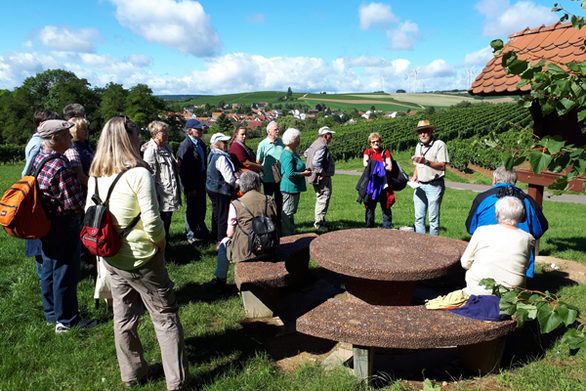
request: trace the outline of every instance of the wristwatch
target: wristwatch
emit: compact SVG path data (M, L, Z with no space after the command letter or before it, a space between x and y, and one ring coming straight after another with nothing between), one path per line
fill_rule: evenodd
M430 161L426 159L426 162L424 164L428 166L430 166L431 162Z

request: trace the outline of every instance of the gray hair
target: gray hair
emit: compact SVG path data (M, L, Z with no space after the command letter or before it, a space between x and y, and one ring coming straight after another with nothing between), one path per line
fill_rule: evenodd
M52 136L49 136L45 138L41 137L41 144L43 147L50 148L54 147L55 144L53 138L52 140Z
M494 170L493 174L493 178L496 184L508 184L515 185L517 181L517 173L515 169L508 170L503 166L499 166Z
M242 193L245 194L251 190L260 190L261 182L259 174L253 171L245 171L240 177L239 185Z
M513 225L517 226L516 225L524 220L525 216L525 210L523 202L518 198L511 196L506 196L499 199L495 204L495 211L497 215L497 219L498 223L505 223Z
M282 139L283 143L287 146L292 144L298 137L300 137L301 133L298 129L294 128L288 128L284 133L282 137Z

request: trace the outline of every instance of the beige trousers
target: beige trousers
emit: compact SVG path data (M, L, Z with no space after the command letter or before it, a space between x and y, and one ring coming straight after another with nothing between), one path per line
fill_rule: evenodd
M139 319L146 307L152 320L161 351L162 360L168 391L180 388L188 376L188 367L184 352L184 342L183 329L178 314L179 307L173 292L173 284L168 275L164 262L164 251L159 251L147 264L137 270L127 271L116 268L104 262L109 274L113 300L114 331L116 350L122 381L126 382L142 380L147 375L148 365L144 359L142 345L137 330Z

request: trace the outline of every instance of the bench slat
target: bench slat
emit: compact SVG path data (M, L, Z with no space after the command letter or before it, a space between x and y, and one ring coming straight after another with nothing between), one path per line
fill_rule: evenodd
M407 349L415 349L470 345L481 342L494 340L511 332L517 327L515 321L488 322L468 318L443 310L428 310L423 306L377 306L335 298L329 300L301 317L297 321L297 331L320 338L345 342L360 346Z

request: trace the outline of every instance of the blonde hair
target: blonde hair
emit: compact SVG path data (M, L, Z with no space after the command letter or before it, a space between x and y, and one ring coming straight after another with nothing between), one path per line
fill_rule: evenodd
M105 124L99 139L95 156L89 171L89 175L95 177L111 176L128 169L136 167L149 167L141 158L137 150L130 140L128 133L139 132L138 126L126 117L113 117Z
M368 137L368 141L369 145L372 141L372 140L378 138L382 143L382 141L381 137L379 133L373 132Z
M149 133L150 131L151 136L154 136L160 132L162 132L169 128L167 123L160 121L156 120L149 123L148 127Z
M68 120L73 123L74 123L74 126L69 129L71 135L73 139L73 141L77 141L79 140L79 136L78 134L79 130L83 129L87 129L87 120L84 118L78 117L74 117Z

